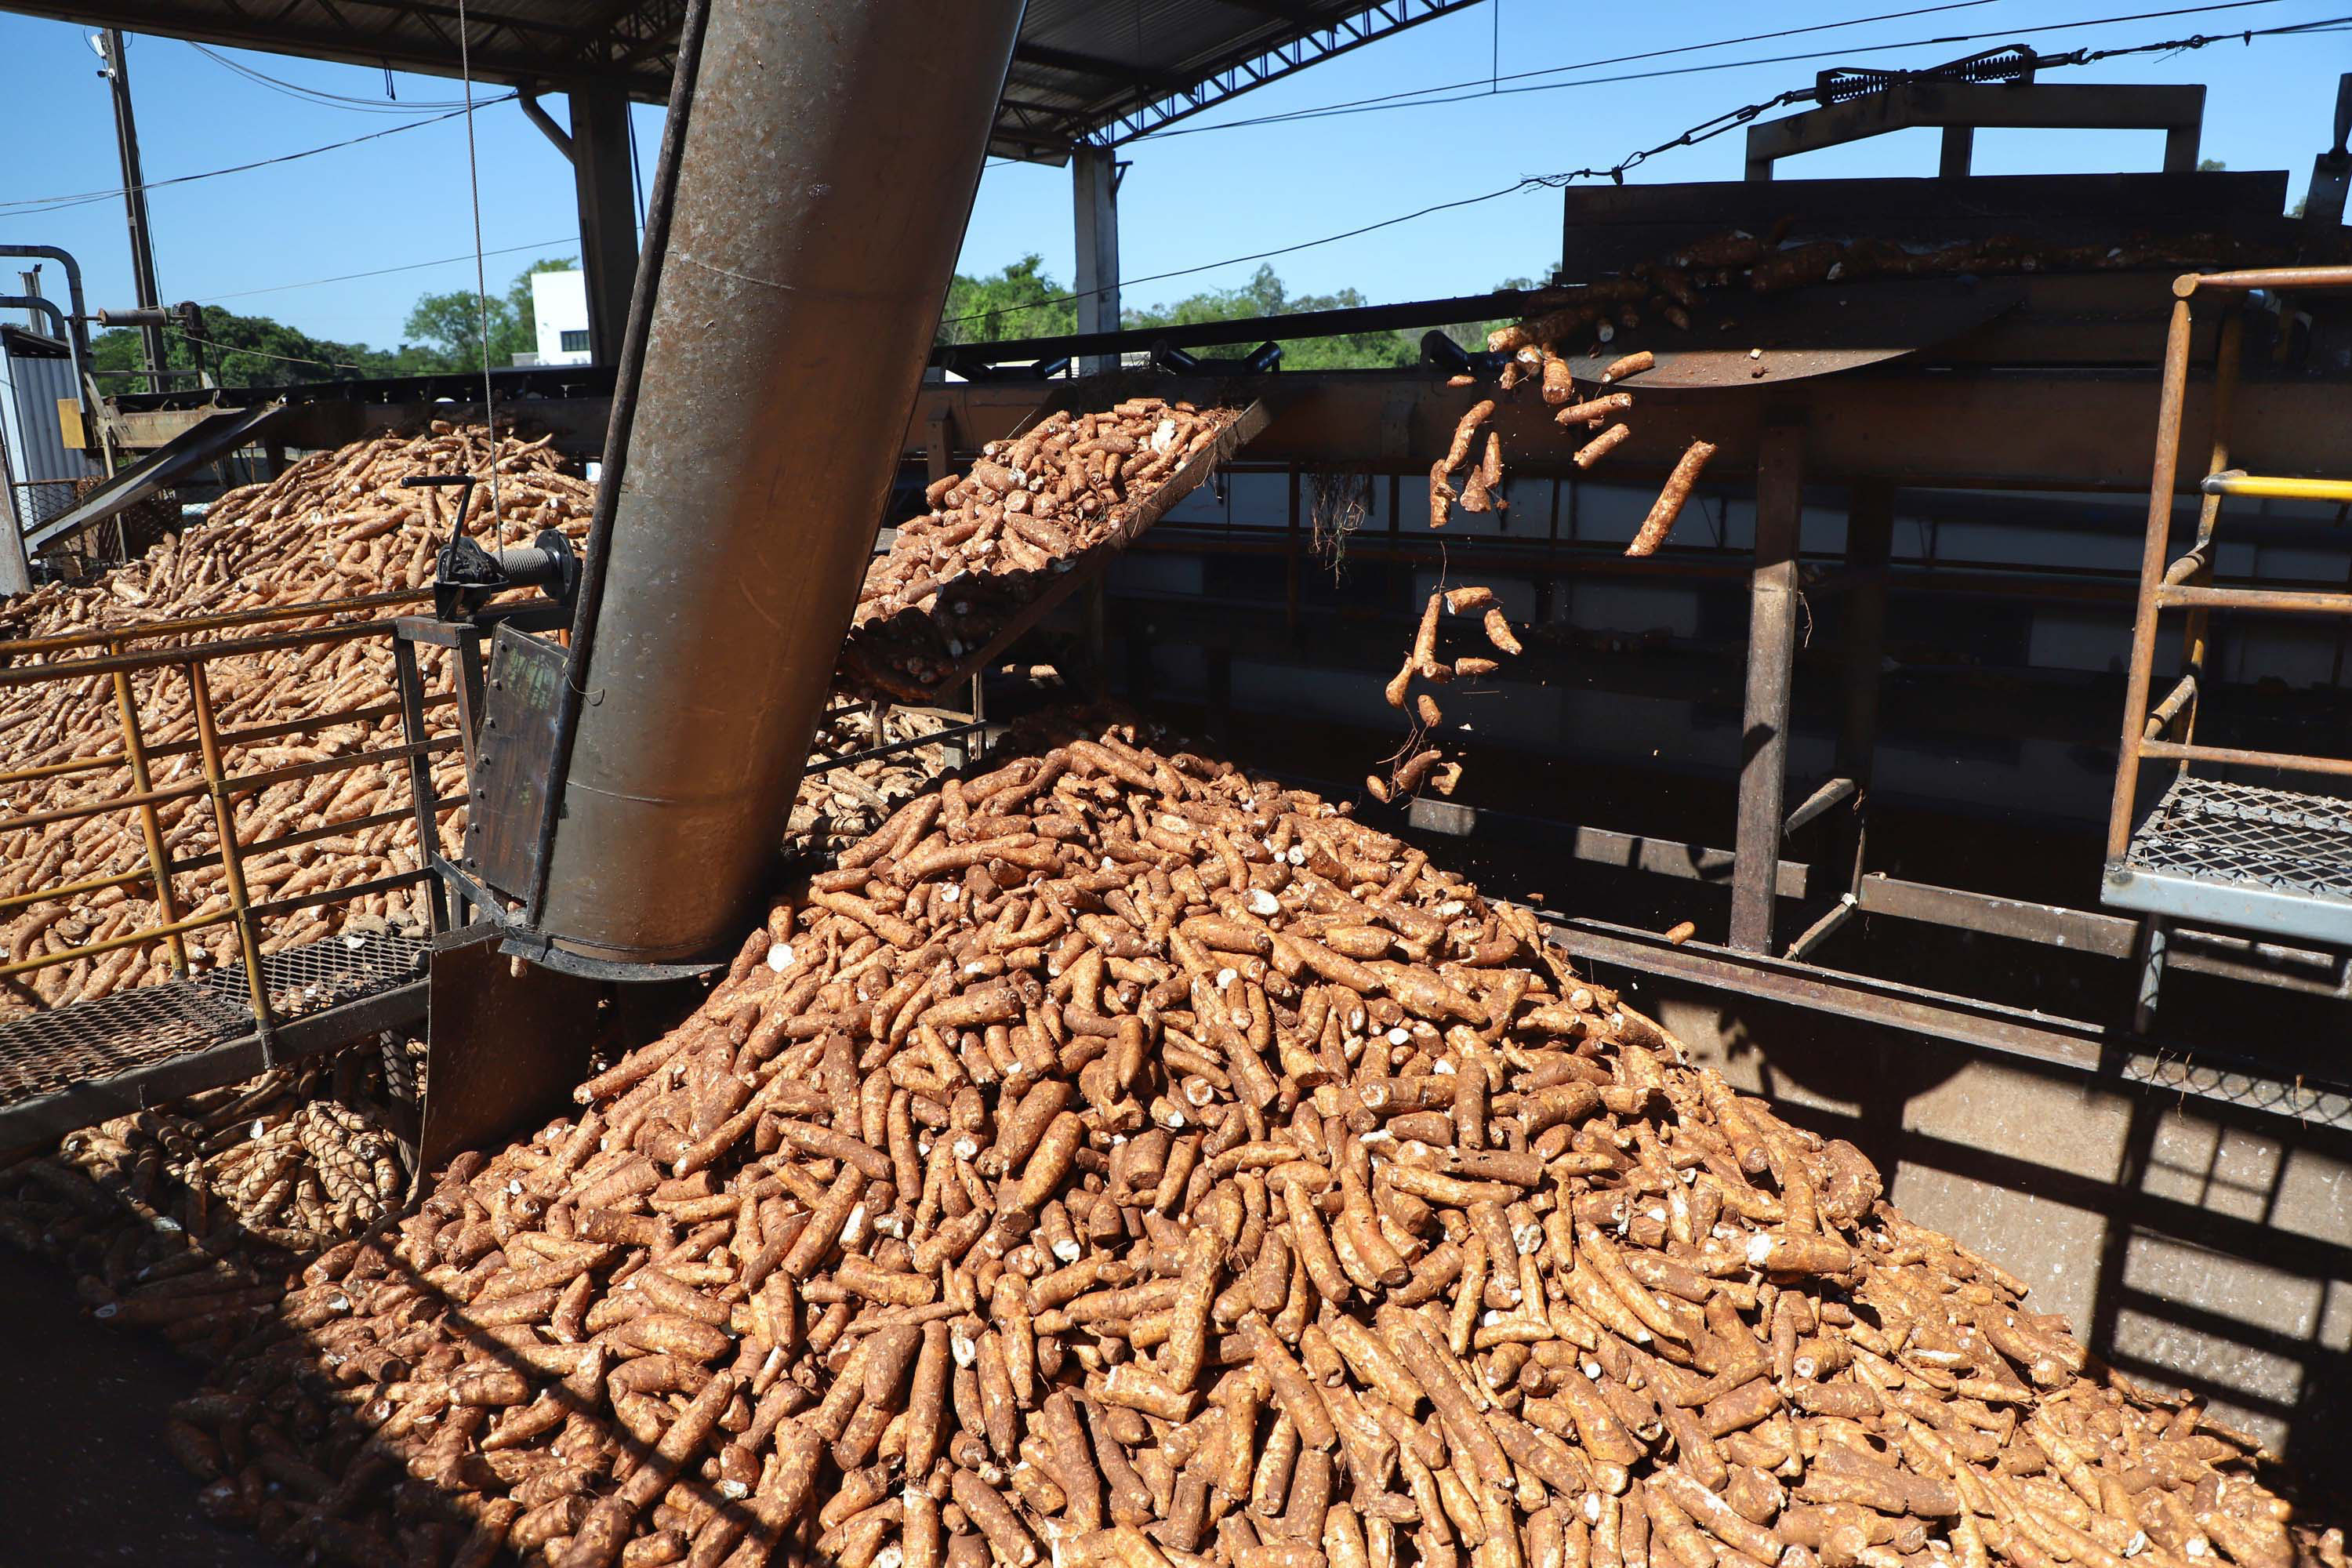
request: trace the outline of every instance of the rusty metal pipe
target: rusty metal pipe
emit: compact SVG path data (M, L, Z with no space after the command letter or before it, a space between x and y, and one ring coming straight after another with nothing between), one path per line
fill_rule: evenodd
M191 659L184 666L200 739L203 781L212 803L218 852L230 907L228 916L235 922L246 973L250 1004L268 1065L276 1065L274 1025L235 822L233 803L225 773L205 668L200 660ZM420 854L430 847L420 845Z
M2352 288L2352 266L2313 266L2248 269L2182 276L2173 284L2176 296L2185 299L2196 291L2240 291L2258 289L2326 289Z
M2155 599L2160 608L2222 608L2258 614L2303 614L2352 616L2352 594L2315 591L2179 585L2159 587Z
M202 616L181 617L97 631L0 642L0 658L12 661L31 656L99 646L112 647L120 644L285 620L328 617L351 611L429 602L432 591L428 589L397 590L341 599L254 608Z
M111 677L123 744L134 791L146 794L152 785L131 678L120 670ZM139 808L143 845L152 874L157 905L164 924L171 924L178 918L158 810L152 802ZM188 972L187 953L182 937L174 931L167 941L174 973L184 977Z
M539 926L565 951L593 959L654 963L698 955L732 936L772 857L851 616L966 221L1021 12L1020 0L881 0L862 6L712 0L611 523L589 546L602 556L587 653L570 679L584 696L561 784Z
M2150 495L2114 796L2111 806L2105 857L2110 863L2121 860L2128 847L2143 747L2142 733L2147 710L2157 631L2158 603L2168 547L2190 339L2190 310L2186 292L2178 284L2168 326L2151 476Z
M2158 741L2142 743L2141 752L2146 758L2185 762L2201 761L2231 765L2261 767L2342 777L2352 776L2352 758L2315 756Z

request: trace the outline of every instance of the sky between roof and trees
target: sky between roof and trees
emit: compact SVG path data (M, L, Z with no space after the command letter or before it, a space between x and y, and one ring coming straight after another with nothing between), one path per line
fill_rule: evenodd
M1607 165L1717 113L1801 86L1828 66L1926 67L2013 41L2051 52L2227 33L2226 42L2055 72L2052 80L2209 83L2202 153L2237 170L2284 169L2295 201L2329 132L2337 74L2352 67L2351 32L2240 41L2239 31L2346 17L2352 0L2261 0L2164 16L2184 0L1804 0L1774 7L1713 0L1603 8L1552 0L1489 0L1249 92L1121 148L1131 163L1119 196L1124 307L1145 321L1459 295L1545 276L1559 254L1560 198L1540 187L1292 254L1156 278L1204 263L1277 248L1566 169ZM162 297L203 302L208 327L269 352L357 363L379 374L461 363L450 331L476 282L464 121L450 119L315 156L150 190ZM149 184L406 125L460 99L457 81L247 52L222 51L251 70L368 105L314 102L239 75L183 41L134 35L127 54ZM0 14L13 89L0 100L0 138L17 153L0 175L0 241L60 245L80 258L93 307L133 300L109 96L83 26ZM570 167L511 102L477 112L484 268L492 300L504 306L493 363L528 343L526 270L578 255ZM1065 168L992 161L982 175L948 316L1060 292L1074 275L1070 175ZM2155 169L2158 132L1979 132L1974 168L1988 174ZM1924 174L1935 170L1937 133L1916 130L1804 156L1783 177ZM1628 177L1643 182L1739 178L1742 137L1737 132L1658 156ZM1234 125L1428 88L1443 101ZM326 373L244 355L231 364L233 380L308 378ZM648 179L660 141L660 108L633 110L641 171ZM1001 336L1067 327L1064 307L1006 318ZM1672 56L1527 76L1664 48ZM1808 26L1819 30L1701 48L1685 47ZM16 292L16 262L0 261L0 293ZM65 286L50 267L43 287L62 304Z

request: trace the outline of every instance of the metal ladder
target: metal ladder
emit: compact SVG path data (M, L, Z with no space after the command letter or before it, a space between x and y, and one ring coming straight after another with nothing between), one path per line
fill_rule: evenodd
M2352 798L2250 785L2191 773L2191 763L2352 778L2352 758L2241 750L2194 742L2213 610L2352 617L2352 593L2213 585L2215 539L2221 502L2231 498L2352 502L2352 479L2256 476L2230 467L2231 412L2238 377L2247 296L2254 291L2352 290L2352 267L2313 267L2188 274L2177 279L2167 343L2146 537L2102 891L2103 903L2144 915L2136 1026L2144 1030L2154 1014L2169 926L2176 921L2352 949ZM2211 442L2194 542L2185 554L2168 560L2195 302L2218 297L2224 300L2213 372ZM2151 710L2152 670L2161 614L2186 611L2182 672ZM2142 763L2177 763L2178 774L2134 830Z

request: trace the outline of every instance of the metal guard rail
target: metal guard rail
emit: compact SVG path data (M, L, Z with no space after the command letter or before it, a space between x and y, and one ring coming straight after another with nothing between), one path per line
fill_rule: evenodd
M2175 762L2184 773L2195 762L2352 777L2352 759L2244 750L2194 742L2210 612L2219 609L2259 614L2352 616L2352 594L2212 585L2220 503L2229 496L2326 500L2352 500L2352 480L2253 476L2230 467L2231 417L2243 342L2243 297L2253 291L2352 291L2352 266L2306 266L2182 274L2173 283L2134 637L2126 675L2126 696L2105 856L2112 866L2129 850L2138 779L2143 761ZM2192 305L2199 296L2227 296L2229 305L2215 352L2210 445L2194 541L2180 557L2168 562L2189 369ZM2187 610L2183 674L2159 702L2150 705L2158 615L2168 608Z
M161 941L167 944L175 977L188 977L187 932L235 924L248 997L267 1060L274 1061L274 1013L260 952L262 921L431 881L432 825L465 802L430 796L425 764L431 756L460 746L457 733L424 734L424 714L456 702L455 691L419 697L414 713L397 699L238 730L222 730L217 721L206 668L218 660L394 634L393 617L338 621L303 629L131 650L126 645L411 605L429 595L405 591L0 643L0 662L101 647L102 654L37 663L0 663L0 689L72 683L109 676L122 742L119 750L0 773L2 785L121 768L129 771L132 788L126 794L0 818L0 833L125 811L138 813L146 864L133 869L16 892L0 899L0 913L142 883L152 889L160 919L137 930L1 964L0 977L13 977ZM412 818L419 824L421 868L335 888L258 902L251 899L245 870L248 858ZM406 805L247 843L238 838L233 801L277 784L404 762L412 797ZM232 747L403 716L408 732L404 743L247 773L230 773L223 758ZM131 677L140 672L176 669L187 683L195 737L149 747ZM172 857L165 852L159 805L202 795L210 801L216 847L212 855ZM228 908L202 915L182 914L172 879L216 863L222 869ZM157 758L193 754L199 758L199 777L158 787L149 764Z

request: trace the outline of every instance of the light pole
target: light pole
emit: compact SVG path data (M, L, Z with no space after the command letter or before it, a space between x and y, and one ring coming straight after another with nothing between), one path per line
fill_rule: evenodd
M131 253L134 287L138 306L149 310L160 307L160 296L134 118L128 79L123 33L111 27L89 38L102 63L99 74L110 82ZM158 324L140 327L149 391L164 390L166 360L163 330Z

